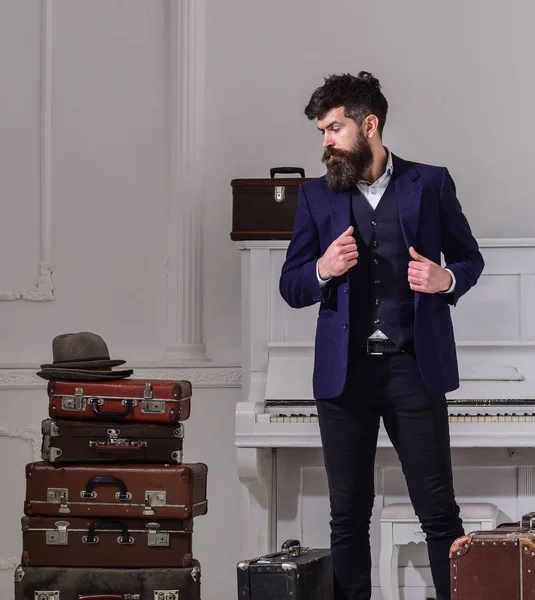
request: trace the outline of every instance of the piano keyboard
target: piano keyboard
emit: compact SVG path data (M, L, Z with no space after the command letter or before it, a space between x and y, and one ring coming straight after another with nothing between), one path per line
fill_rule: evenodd
M480 414L449 414L448 419L450 423L506 423L531 422L535 422L535 414L502 414L498 415ZM317 414L272 414L269 419L271 423L318 423L318 419Z
M449 423L516 423L535 422L535 400L531 399L519 400L497 399L456 399L448 401ZM275 403L266 403L266 412L269 416L269 423L318 423L318 419L314 404L308 402L304 405L285 405L280 402Z

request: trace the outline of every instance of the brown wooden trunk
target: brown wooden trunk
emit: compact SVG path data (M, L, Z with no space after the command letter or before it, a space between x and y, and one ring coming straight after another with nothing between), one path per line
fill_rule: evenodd
M231 240L239 240L291 239L297 207L299 185L311 179L304 177L304 170L302 178L285 178L235 179L231 181L233 200ZM272 171L286 173L299 172L299 169L285 168Z
M177 465L109 464L89 464L56 466L44 461L26 465L26 491L25 514L33 516L56 516L64 518L77 517L187 519L205 514L207 510L206 490L207 478L207 466L201 463Z
M53 380L48 383L49 407L49 416L53 418L102 421L129 421L159 423L175 423L189 419L190 412L191 383L187 381L163 380L124 379L115 381L81 382Z
M456 540L450 550L451 580L451 600L535 600L535 532L519 523L518 527L510 526L488 531L477 531Z

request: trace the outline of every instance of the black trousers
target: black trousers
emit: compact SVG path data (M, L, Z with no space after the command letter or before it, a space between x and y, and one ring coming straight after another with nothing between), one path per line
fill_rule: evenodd
M374 497L374 465L380 416L400 460L412 503L426 536L431 569L438 600L450 600L449 563L449 547L454 540L464 534L453 489L446 396L427 393L423 383L413 354L370 356L365 354L353 356L345 389L341 397L317 402L319 423L329 487L331 514L331 545L335 586L335 600L369 600L371 596L371 563L369 527Z

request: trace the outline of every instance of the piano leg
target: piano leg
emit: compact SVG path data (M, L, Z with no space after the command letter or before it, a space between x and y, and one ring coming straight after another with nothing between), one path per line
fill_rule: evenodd
M275 479L273 472L274 464L274 450L270 448L237 448L238 476L244 487L242 491L243 523L242 536L242 546L245 558L254 558L275 551L274 545L276 542L274 532L276 520L272 513L276 505L273 499Z

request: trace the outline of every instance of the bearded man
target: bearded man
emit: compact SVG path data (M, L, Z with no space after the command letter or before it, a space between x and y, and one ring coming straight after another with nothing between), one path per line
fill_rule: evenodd
M319 303L313 382L328 482L331 512L331 544L336 600L369 600L371 596L369 527L374 497L374 464L380 417L400 460L412 503L426 536L431 569L438 600L450 600L449 545L464 533L453 489L446 393L459 387L459 376L450 309L477 281L485 264L457 198L454 183L447 169L406 161L392 154L381 142L388 106L378 80L366 71L356 75L331 75L312 95L304 113L322 132L326 175L301 185L294 230L280 278L280 295L295 309ZM441 253L447 266L441 267Z

